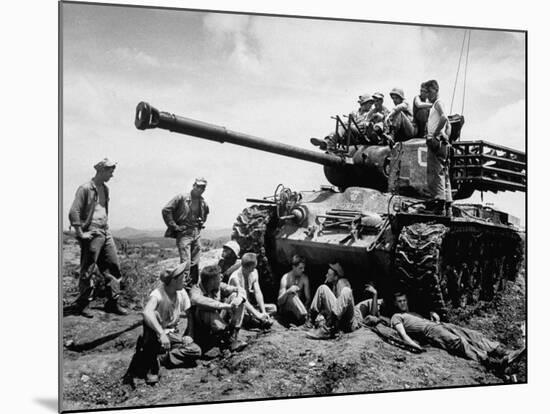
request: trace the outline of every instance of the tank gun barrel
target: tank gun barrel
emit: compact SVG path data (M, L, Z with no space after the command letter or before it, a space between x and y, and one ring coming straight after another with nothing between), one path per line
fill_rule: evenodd
M136 110L135 127L141 130L157 128L165 129L170 131L201 138L222 143L226 142L263 151L277 154L315 163L330 167L337 167L347 164L346 159L340 156L316 152L286 144L272 141L250 135L229 130L224 127L211 124L179 116L171 113L160 111L146 102L140 102L137 106Z

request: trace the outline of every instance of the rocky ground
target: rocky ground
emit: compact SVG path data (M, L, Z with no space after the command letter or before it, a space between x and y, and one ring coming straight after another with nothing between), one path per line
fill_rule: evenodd
M68 410L135 406L316 395L488 384L500 384L511 381L510 377L498 376L476 363L449 355L444 351L430 347L424 354L414 354L388 344L366 327L331 341L313 341L306 338L304 331L294 328L288 329L277 323L270 332L250 331L242 332L250 345L242 352L223 356L215 348L193 367L174 370L164 370L159 384L151 388L138 378L133 389L121 381L132 356L141 321L140 312L146 295L156 281L159 270L176 262L175 251L164 251L163 255L170 258L157 263L158 257L148 254L121 257L121 264L128 279L125 300L132 312L129 316L121 317L103 313L99 299L92 306L93 320L77 316L63 317L63 409ZM522 345L522 324L525 319L525 280L520 276L517 281L508 285L492 303L480 302L452 312L451 321L485 332L489 338L498 340L511 349ZM64 243L64 304L70 303L76 292L76 274L78 262L78 246L68 237ZM517 382L526 382L525 361L523 357L513 368ZM218 251L206 252L207 260L213 261Z

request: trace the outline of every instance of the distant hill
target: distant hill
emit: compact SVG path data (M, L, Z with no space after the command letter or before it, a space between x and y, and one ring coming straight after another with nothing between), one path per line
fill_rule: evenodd
M124 228L113 230L111 231L114 237L133 240L134 239L151 239L162 238L164 235L165 229L157 229L149 230L137 229L130 227L124 227ZM201 231L201 237L205 239L215 240L220 239L229 239L231 235L232 230L228 228L223 229L217 228L210 229L206 228Z

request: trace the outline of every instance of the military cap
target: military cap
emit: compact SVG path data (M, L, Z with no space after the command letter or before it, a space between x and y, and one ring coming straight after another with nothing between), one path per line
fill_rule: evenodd
M376 99L382 99L382 100L384 99L384 95L380 92L377 92L373 94L372 97Z
M366 103L370 101L373 101L373 99L371 95L367 93L364 94L359 96L359 98L358 103L361 104Z
M340 278L344 277L344 271L342 267L339 263L331 263L330 265L329 263L329 268L330 268L337 273L337 274Z
M168 284L169 284L171 280L176 278L180 275L186 270L187 266L187 262L183 262L183 263L177 265L176 267L169 269L164 270L160 275L160 279L163 283Z
M98 170L108 168L112 168L116 167L117 163L108 159L109 158L104 158L104 159L100 161L94 165L94 169Z
M201 186L205 186L207 185L207 181L204 177L200 177L195 179L194 185Z

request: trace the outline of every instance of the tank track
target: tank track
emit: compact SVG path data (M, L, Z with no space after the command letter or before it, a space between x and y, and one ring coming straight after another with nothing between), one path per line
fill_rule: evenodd
M402 228L396 245L394 265L397 289L408 294L411 309L426 315L430 311L435 311L444 319L446 315L446 307L440 281L442 251L444 239L449 230L444 224L415 223Z
M271 246L265 244L269 241L269 232L274 224L276 211L274 207L261 205L253 205L244 209L237 217L233 226L231 239L237 242L241 249L241 257L244 253L251 252L256 254L258 263L257 268L258 273L263 292L267 299L274 295L273 291L276 289L276 281L269 260L267 253Z
M498 291L503 290L507 280L515 280L523 259L523 243L518 233L508 231L480 229L469 226L450 228L442 224L424 223L416 223L402 228L395 249L394 270L394 290L400 290L408 293L411 310L427 315L431 311L436 311L444 320L450 307L462 307L480 300L485 301L492 301Z

